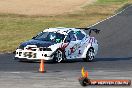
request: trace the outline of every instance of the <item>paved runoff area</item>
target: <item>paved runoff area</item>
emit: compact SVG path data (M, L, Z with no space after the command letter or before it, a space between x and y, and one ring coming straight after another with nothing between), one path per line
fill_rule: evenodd
M14 88L81 88L83 87L79 84L78 79L80 75L80 72L78 71L64 71L62 72L48 72L43 74L34 72L0 72L1 76L0 74L0 87L3 88L9 88L7 87ZM89 78L92 79L131 79L132 81L132 71L128 71L124 72L111 70L112 71L108 70L98 70L94 71L89 71ZM106 88L106 86L87 86L88 88L92 88L96 87L95 88L99 87L102 88L102 87ZM117 87L119 86L109 86L109 88L116 88L114 87L120 88L121 86ZM129 85L128 88L131 88ZM126 87L127 86L123 87L126 88Z

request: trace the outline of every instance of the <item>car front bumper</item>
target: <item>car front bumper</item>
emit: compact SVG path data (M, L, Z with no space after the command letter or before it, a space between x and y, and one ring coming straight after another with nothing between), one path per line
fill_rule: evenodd
M52 52L53 53L52 51L37 51L25 50L17 49L16 51L15 58L20 59L24 59L22 58L29 60L38 60L42 59L47 60L52 60L53 58Z

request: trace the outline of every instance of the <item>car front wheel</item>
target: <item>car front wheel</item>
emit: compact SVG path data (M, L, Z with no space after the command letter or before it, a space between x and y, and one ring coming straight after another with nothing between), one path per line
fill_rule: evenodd
M64 55L63 51L62 51L58 49L55 53L54 55L53 62L56 62L54 63L59 62L57 63L64 61Z

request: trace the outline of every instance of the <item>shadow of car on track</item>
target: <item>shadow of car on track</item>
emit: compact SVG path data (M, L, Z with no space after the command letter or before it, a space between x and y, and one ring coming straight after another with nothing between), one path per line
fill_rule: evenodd
M128 57L120 58L115 57L117 58L106 57L108 58L97 58L90 62L86 62L89 63L95 62L106 61L120 61L125 60L123 61L128 60L132 60L132 57ZM64 63L72 63L81 62L85 62L81 59L77 59L73 60L69 60L66 62Z
M76 63L80 62L85 63L91 63L98 62L111 61L115 61L113 62L117 61L121 61L132 60L132 57L131 57L117 58L118 57L114 58L109 57L105 58L97 58L90 62L85 62L81 59L68 60L65 62L62 63ZM55 63L47 62L45 63L49 63L53 64Z
M78 59L68 60L64 62L60 62L63 63L79 63L77 62L86 63L91 63L98 62L111 61L121 61L132 60L132 57L128 57L120 58L112 58L108 57L110 58L97 58L95 59L91 62L85 62L81 59ZM40 63L40 61L24 61L21 63ZM54 63L51 61L45 61L46 64L60 64L58 63Z

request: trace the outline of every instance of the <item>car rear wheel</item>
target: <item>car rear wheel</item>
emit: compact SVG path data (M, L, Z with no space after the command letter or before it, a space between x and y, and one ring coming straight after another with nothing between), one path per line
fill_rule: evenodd
M65 61L64 60L64 55L63 51L62 51L58 49L55 53L54 55L53 62L57 63L56 62L58 63L61 62Z
M86 58L82 59L86 62L91 62L95 57L94 49L93 48L89 48L86 55Z

